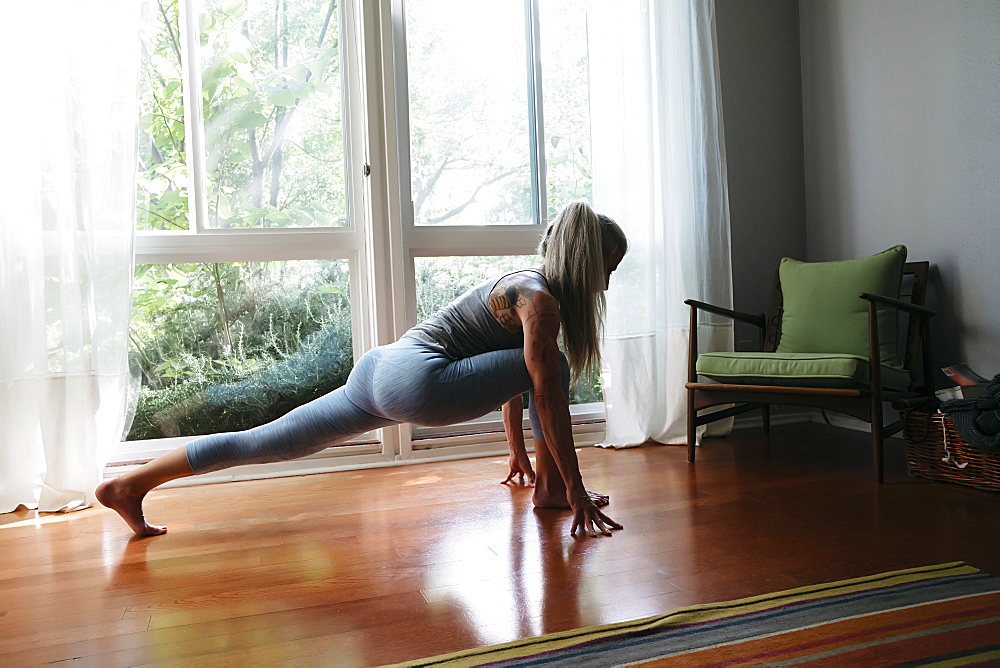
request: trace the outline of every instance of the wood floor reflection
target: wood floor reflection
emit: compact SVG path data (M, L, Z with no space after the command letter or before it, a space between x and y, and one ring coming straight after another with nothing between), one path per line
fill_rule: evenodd
M170 525L166 536L135 541L118 518L104 508L39 518L28 512L0 515L0 666L77 660L85 665L379 665L562 630L646 616L686 605L729 599L889 570L957 560L1000 574L1000 494L908 478L899 441L887 448L887 485L874 484L865 435L820 425L776 427L769 441L753 430L706 442L696 465L687 465L683 447L648 447L616 452L587 447L579 452L588 487L612 495L608 514L626 527L609 539L570 538L568 513L532 510L529 488L498 485L506 472L504 458L488 458L281 479L159 490L146 500L150 520Z

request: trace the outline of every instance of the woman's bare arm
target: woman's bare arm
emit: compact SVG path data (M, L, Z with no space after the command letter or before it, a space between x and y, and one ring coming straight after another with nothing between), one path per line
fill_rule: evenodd
M509 466L509 474L502 484L511 483L516 475L522 484L526 476L530 485L535 484L535 474L526 450L522 425L523 415L523 405L522 396L519 394L503 405L502 413L505 432L510 451Z
M583 484L575 449L568 400L562 389L560 362L561 356L557 343L560 324L559 305L548 291L538 290L526 295L524 291L513 308L524 331L525 362L533 384L535 405L546 443L550 446L553 458L566 487L567 501L575 514L571 534L578 528L595 536L597 527L604 535L610 535L610 529L622 527L603 514L593 502Z

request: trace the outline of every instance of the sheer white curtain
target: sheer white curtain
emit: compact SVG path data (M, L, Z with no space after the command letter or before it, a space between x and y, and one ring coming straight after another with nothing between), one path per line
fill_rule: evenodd
M630 238L631 249L612 281L608 297L602 376L607 415L606 446L624 447L652 440L664 443L685 443L685 391L689 310L683 299L692 298L731 308L732 295L728 202L715 36L714 4L713 0L589 0L588 23L594 175L594 207L619 222ZM700 350L732 350L732 324L706 318L699 341Z
M0 62L4 63L4 103L0 107L0 127L5 128L3 159L0 168L0 410L0 512L9 512L21 505L46 511L71 510L89 505L111 451L122 434L127 393L127 332L130 303L135 180L139 3L133 0L47 3L17 2L5 5L0 37Z

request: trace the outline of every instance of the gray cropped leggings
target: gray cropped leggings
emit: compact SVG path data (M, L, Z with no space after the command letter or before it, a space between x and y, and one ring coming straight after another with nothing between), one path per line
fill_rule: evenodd
M214 434L189 442L186 447L187 460L196 474L242 465L266 463L303 457L371 430L403 422L429 426L449 425L483 416L524 391L529 391L529 416L534 438L543 440L522 348L499 350L455 361L436 348L414 338L404 337L395 343L371 350L359 359L344 386L293 410L272 422L245 431ZM569 368L564 356L562 362L562 381L564 393L568 396Z

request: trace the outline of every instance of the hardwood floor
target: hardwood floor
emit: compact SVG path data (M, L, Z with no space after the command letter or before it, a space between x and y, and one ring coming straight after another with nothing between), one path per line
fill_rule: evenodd
M135 541L114 513L96 508L58 517L27 512L0 515L0 666L69 662L87 665L378 665L561 630L640 617L691 604L730 599L896 569L957 560L1000 574L1000 494L907 477L900 441L887 447L887 485L875 485L865 435L820 425L776 426L768 442L756 430L707 441L692 467L682 447L647 447L617 452L585 447L579 453L588 487L612 495L608 514L626 527L611 538L570 538L567 512L532 510L529 489L498 485L507 471L503 457L154 491L147 499L147 516L170 527L168 535Z

